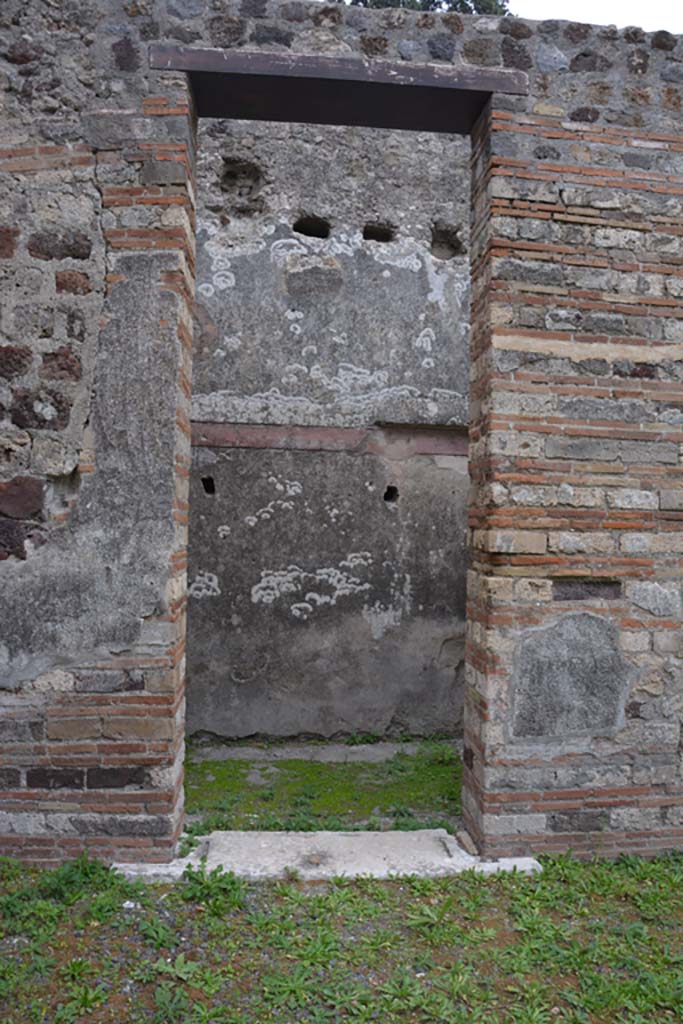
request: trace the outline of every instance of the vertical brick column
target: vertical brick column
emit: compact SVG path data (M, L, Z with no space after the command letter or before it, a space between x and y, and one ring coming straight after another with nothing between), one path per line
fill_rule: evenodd
M464 800L467 828L486 855L572 849L578 853L646 852L683 846L681 572L683 549L683 177L674 135L498 110L493 99L473 137L471 530Z
M140 817L129 830L125 816L114 824L121 837L115 844L118 858L167 859L172 856L182 823L185 702L185 640L186 562L189 495L192 320L195 273L195 229L194 206L195 127L184 78L168 85L168 94L143 97L141 109L147 128L134 143L101 153L100 183L110 270L107 306L115 329L106 341L120 340L133 365L114 369L100 427L108 430L121 413L112 401L123 383L129 382L142 409L137 419L139 449L132 452L131 481L137 513L143 520L151 513L156 553L150 582L159 594L137 640L134 661L143 689L102 710L102 734L122 745L120 752L112 746L112 755L130 766L143 762L144 800ZM120 472L121 452L118 444L110 451L113 467ZM129 331L138 339L132 347L122 333ZM122 839L132 832L131 842Z
M98 226L104 241L105 288L96 338L97 352L89 417L75 478L77 497L45 527L45 545L24 567L23 598L35 620L35 667L17 668L19 683L0 705L0 852L46 863L87 850L107 860L168 860L173 854L182 823L184 726L185 563L190 453L191 313L194 285L194 124L185 81L177 81L161 96L140 96L132 110L91 112L82 127L88 141L77 148L80 162L87 155L99 197ZM34 173L23 157L20 173Z

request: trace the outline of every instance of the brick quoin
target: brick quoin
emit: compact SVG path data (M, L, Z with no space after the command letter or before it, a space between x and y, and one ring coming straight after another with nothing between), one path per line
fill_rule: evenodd
M617 166L625 149L656 144L648 133L597 128L582 136L604 148L600 167L560 164L547 175L530 157L540 137L577 139L561 118L518 116L491 106L473 136L472 472L475 487L468 624L470 657L464 798L466 823L481 850L490 855L571 849L578 855L647 852L681 846L680 721L661 709L653 718L641 717L652 698L638 688L645 667L666 673L666 656L655 652L654 631L665 624L680 629L680 556L664 516L666 482L681 475L680 438L674 417L661 416L664 407L677 408L683 397L675 365L682 308L677 287L668 295L647 293L680 269L658 255L659 234L680 238L680 220L653 216L661 200L654 195L656 175L626 176L620 166L604 167L607 150ZM598 269L593 282L583 268L596 268L613 276L632 274L637 268L643 290L641 301L630 278L617 296L602 289ZM612 203L591 186L628 189L637 216L624 216L618 190ZM523 221L547 243L510 237ZM561 240L581 224L578 246ZM582 652L566 650L575 629ZM670 176L663 192L681 190ZM619 673L624 686L609 686Z
M635 67L627 34L608 28L525 22L528 31L512 41L496 18L483 39L478 18L404 12L401 32L383 28L378 15L340 6L326 31L355 58L377 67L410 51L413 61L443 69L493 68L528 75L530 93L493 93L472 131L471 188L470 474L467 670L463 802L466 827L480 851L490 857L571 850L582 857L683 849L680 687L683 544L683 144L680 137L683 38L642 34L648 68ZM178 38L179 26L104 2L87 33L111 40L112 64L95 69L95 81L77 112L58 68L80 62L88 82L92 58L85 30L65 19L42 45L31 31L29 13L16 15L2 71L20 83L22 65L38 60L56 111L45 121L45 88L8 92L9 140L29 140L0 148L0 178L12 209L0 226L0 262L24 284L0 352L0 378L7 395L0 451L0 618L11 641L0 691L0 853L50 865L86 851L107 861L166 861L174 855L182 827L188 490L191 442L210 447L447 455L463 454L463 435L433 430L407 439L401 430L192 424L190 412L195 266L195 110L184 75L149 68L148 41ZM252 16L230 0L220 18L188 10L181 33L205 46L305 50L319 6L266 0Z

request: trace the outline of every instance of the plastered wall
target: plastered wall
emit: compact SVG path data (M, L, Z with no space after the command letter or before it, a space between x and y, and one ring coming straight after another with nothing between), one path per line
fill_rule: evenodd
M467 511L469 140L462 137L335 127L206 120L198 134L198 254L192 413L195 440L190 505L188 652L188 732L221 735L460 734L463 712Z

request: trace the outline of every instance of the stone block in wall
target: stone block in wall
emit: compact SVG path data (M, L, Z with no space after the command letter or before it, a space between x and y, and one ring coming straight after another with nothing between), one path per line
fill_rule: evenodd
M514 662L514 692L511 714L511 736L514 740L551 742L615 732L623 721L625 698L635 673L622 653L617 629L606 619L590 613L568 613L545 627L522 632Z

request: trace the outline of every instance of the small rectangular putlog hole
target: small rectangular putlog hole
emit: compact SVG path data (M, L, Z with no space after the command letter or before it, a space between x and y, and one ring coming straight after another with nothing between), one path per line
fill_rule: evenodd
M206 476L201 478L202 487L207 495L215 495L215 482L213 476Z
M620 581L596 579L574 578L567 578L563 579L554 579L553 584L553 599L557 601L579 601L595 599L606 600L617 600L622 598L622 585Z
M432 226L431 251L434 257L441 260L448 260L463 255L465 251L461 236L461 227L440 221L436 221Z
M367 222L363 229L363 239L367 241L371 241L379 243L388 243L394 240L395 236L395 228L391 224L384 222Z
M297 219L293 225L293 230L297 233L310 237L326 239L330 236L331 226L328 220L318 216L307 214L303 214Z

